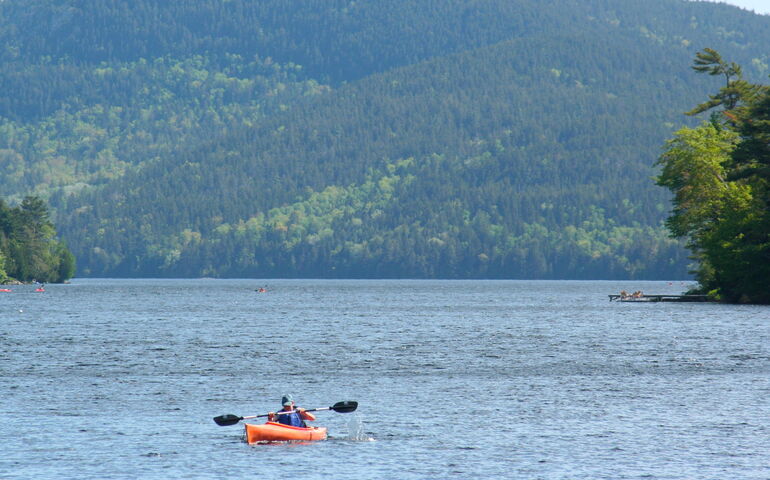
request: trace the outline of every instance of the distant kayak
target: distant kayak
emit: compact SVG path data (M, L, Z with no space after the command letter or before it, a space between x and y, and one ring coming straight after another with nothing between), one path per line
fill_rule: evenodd
M247 443L252 444L266 442L291 441L312 441L325 440L327 437L327 427L296 427L272 422L268 422L264 424L245 424L245 436Z
M1 290L0 288L0 292L6 292L4 293L11 292L13 291L11 289L3 288Z

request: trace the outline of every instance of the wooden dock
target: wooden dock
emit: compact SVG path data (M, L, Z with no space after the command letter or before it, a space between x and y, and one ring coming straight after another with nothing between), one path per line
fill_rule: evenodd
M627 302L703 302L708 301L707 295L652 295L644 294L635 296L631 295L610 294L609 297L610 302L614 301Z

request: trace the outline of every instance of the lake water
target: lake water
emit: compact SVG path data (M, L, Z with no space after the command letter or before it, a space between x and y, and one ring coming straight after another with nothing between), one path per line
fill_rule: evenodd
M681 293L686 286L677 282L376 281L283 280L76 280L68 285L48 285L44 294L29 286L14 287L12 293L0 293L0 479L61 478L93 479L250 478L281 479L496 479L770 479L770 307L675 303L609 303L607 294L641 289L647 293ZM211 419L220 414L255 415L277 409L283 393L291 393L300 406L317 409L346 399L360 402L356 413L318 412L316 424L329 426L330 440L311 444L248 445L242 441L242 425L219 427Z

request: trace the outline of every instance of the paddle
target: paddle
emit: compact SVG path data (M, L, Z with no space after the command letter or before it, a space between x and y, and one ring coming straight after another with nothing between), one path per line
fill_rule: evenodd
M270 414L265 414L250 416L239 416L232 414L227 414L215 417L213 419L219 426L227 426L236 424L242 420L257 418L262 417L266 417ZM344 401L335 403L334 406L304 410L310 412L328 410L332 410L338 413L349 413L354 411L357 409L358 403L354 401ZM282 415L294 413L295 409L290 411L282 411L276 412L276 415Z

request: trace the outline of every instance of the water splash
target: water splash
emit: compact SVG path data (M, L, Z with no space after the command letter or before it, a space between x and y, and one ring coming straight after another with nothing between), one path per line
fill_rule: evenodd
M354 441L374 441L374 438L370 437L364 430L363 417L358 413L354 413L356 414L350 416L348 420L348 435L347 439Z

